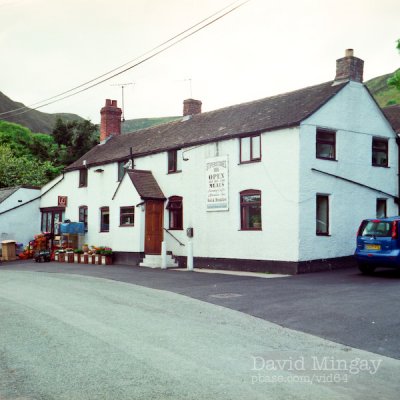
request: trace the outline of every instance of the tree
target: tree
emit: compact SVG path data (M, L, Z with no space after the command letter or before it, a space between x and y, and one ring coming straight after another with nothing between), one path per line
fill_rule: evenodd
M55 167L48 161L42 162L32 159L27 156L15 156L12 149L6 145L0 145L0 188L22 185L42 186L61 173L62 167Z
M400 69L398 70L397 70L391 78L389 78L387 82L389 86L392 86L400 90ZM400 38L397 42L397 48L400 52Z
M98 143L98 127L87 120L79 121L64 121L60 119L57 119L56 125L53 131L53 137L58 146L59 151L59 155L63 163L70 164L79 158Z

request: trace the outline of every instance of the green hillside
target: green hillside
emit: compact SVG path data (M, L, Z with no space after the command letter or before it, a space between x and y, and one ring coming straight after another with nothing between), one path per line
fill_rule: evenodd
M400 91L393 87L389 87L387 83L388 78L389 78L394 74L392 73L388 74L377 77L365 82L365 84L371 92L375 99L381 107L385 107L391 105L400 104Z
M59 113L61 114L51 114L45 113L35 110L29 110L31 111L19 114L9 118L5 114L3 119L1 115L0 118L8 122L11 122L19 124L28 128L33 132L37 132L50 134L54 128L57 118L61 118L65 121L69 121L78 120L82 122L83 118L75 114ZM25 106L21 103L15 102L1 92L0 93L0 113L1 113L20 108Z
M150 127L150 126L157 125L173 121L181 118L183 118L178 116L176 117L170 117L148 118L141 118L137 119L127 120L122 123L122 133L127 133L131 132Z

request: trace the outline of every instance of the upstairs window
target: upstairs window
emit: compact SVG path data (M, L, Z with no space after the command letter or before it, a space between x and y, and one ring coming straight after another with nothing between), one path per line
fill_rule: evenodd
M262 230L261 209L261 191L257 190L246 190L241 192L240 193L240 198L241 220L241 230Z
M109 207L102 207L100 210L100 231L103 232L109 232L110 218L110 216Z
M332 131L317 130L316 137L316 158L328 160L336 160L336 133Z
M376 206L376 217L379 218L386 218L387 216L387 203L386 199L377 199Z
M240 163L245 163L259 161L261 160L261 136L259 133L258 135L254 135L246 137L240 138Z
M83 222L85 231L86 233L88 230L88 207L86 206L80 206L79 209L79 222Z
M128 207L120 207L120 226L134 226L134 216L135 208L132 206Z
M182 197L178 196L172 196L168 199L168 203L166 208L169 210L169 229L172 230L183 230L183 201Z
M325 236L329 235L329 195L317 195L316 198L316 235Z
M379 138L373 138L372 141L372 166L387 167L388 165L388 141L387 139Z
M177 172L177 150L172 150L168 151L168 173L172 173Z
M87 187L88 177L88 171L85 167L85 169L80 169L79 172L79 187Z

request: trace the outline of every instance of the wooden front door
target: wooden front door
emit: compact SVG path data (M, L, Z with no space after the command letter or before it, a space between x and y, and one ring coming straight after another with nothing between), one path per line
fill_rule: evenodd
M144 246L146 254L161 254L161 245L163 238L163 222L164 200L146 200L145 205L145 246Z

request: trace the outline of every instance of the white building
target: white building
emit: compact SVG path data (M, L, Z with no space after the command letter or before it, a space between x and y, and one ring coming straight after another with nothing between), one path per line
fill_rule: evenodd
M363 63L349 50L344 58L337 60L336 80L288 93L201 114L201 102L191 99L184 101L184 117L179 120L128 134L120 135L120 111L115 101L108 100L102 110L101 143L67 168L59 183L49 190L54 181L44 187L41 202L44 230L52 229L47 222L66 218L87 223L86 243L113 247L117 259L135 264L147 254L160 254L162 241L166 241L167 249L184 265L188 241L187 228L193 228L195 266L298 273L332 266L338 258L342 262L354 252L356 232L362 218L398 214L398 148L394 131L362 81ZM133 165L123 170L130 159Z
M5 240L12 240L27 245L40 230L40 216L38 212L40 201L41 188L26 186L18 186L16 187L6 188L0 189L0 243Z

